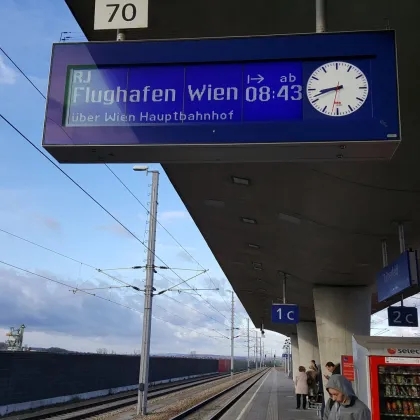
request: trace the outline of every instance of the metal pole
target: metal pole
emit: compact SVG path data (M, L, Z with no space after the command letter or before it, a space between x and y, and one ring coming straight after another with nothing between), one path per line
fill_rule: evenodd
M326 31L326 15L325 11L326 7L326 0L316 0L316 32L318 33L322 33Z
M260 345L260 361L259 366L261 370L262 367L262 337L259 337Z
M292 360L292 347L291 342L290 340L289 347L289 377L293 377L293 373L292 368L293 370L292 363L293 363Z
M400 249L400 253L404 253L406 250L405 244L404 225L401 223L399 223L398 226L398 230Z
M264 368L266 363L265 350L265 346L263 342L262 347L262 358L263 356L262 360L263 366Z
M231 322L231 380L233 380L234 362L234 293L232 290L232 295Z
M400 252L401 254L405 252L406 250L405 242L404 227L403 223L399 223L398 226L399 243L400 247ZM404 304L404 298L402 293L401 295L401 305L403 308Z
M249 328L249 317L247 320L247 369L249 373L250 367L250 345Z
M143 324L142 341L139 378L137 414L147 415L147 404L148 385L149 367L150 344L151 332L152 310L153 287L156 237L156 227L157 215L158 195L159 175L159 171L150 171L152 174L152 183L150 209L148 246L146 272Z
M386 239L382 239L384 240L381 240L382 249L382 253L383 267L386 267L388 264L388 256L387 247L387 243Z
M258 333L259 332L255 331L255 344L254 351L255 349L254 357L255 367L256 371L258 369L257 360L258 337Z
M125 41L126 37L125 38L125 33L118 29L117 32L117 41Z

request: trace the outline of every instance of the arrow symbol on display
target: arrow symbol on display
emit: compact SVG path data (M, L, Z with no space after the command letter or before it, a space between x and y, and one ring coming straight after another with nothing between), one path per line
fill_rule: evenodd
M262 75L258 74L257 76L259 77L250 77L252 76L248 75L248 84L252 81L257 81L258 84L262 82L263 80L264 82L264 77Z

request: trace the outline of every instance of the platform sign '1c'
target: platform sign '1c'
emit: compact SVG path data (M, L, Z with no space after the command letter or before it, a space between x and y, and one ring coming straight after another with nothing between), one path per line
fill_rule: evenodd
M272 322L274 323L295 324L299 323L299 309L298 305L290 304L272 304Z

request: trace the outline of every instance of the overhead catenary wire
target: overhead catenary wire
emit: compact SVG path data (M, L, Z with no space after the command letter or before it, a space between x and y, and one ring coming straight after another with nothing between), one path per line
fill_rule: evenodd
M104 211L125 230L135 239L141 244L148 249L148 247L144 242L139 239L137 235L133 232L101 204L88 192L76 181L69 175L58 165L48 156L39 149L36 146L32 141L19 130L16 126L0 113L0 118L2 119L24 139L37 151L53 165L67 178L83 192ZM187 282L192 279L183 279L173 270L169 268L169 270L175 274L181 281L178 285L186 284L190 287ZM210 306L226 318L226 316L218 310L205 299L198 293L196 294L201 297ZM161 258L154 253L155 257L160 261L166 266L168 266Z
M342 181L356 184L362 186L375 189L382 190L404 192L409 192L416 193L420 192L420 190L391 189L382 187L374 186L344 179L337 176L314 169L312 171L320 173L324 175L339 179ZM318 221L312 220L308 218L303 218L301 219L327 228L338 230L345 231L350 234L358 235L363 236L378 237L382 237L382 234L378 234L367 232L361 232L342 229L336 226L326 224ZM0 51L6 56L25 78L38 92L45 100L46 97L36 86L24 72L6 52L0 46ZM189 252L183 248L181 244L168 232L164 226L162 226L157 220L157 222L184 250L187 254L201 266ZM112 173L113 171L109 167L109 166L105 164ZM131 191L130 192L134 197L135 195ZM214 281L209 277L212 282ZM228 303L223 299L226 304ZM115 177L117 175L114 173ZM129 190L127 186L127 190Z
M69 179L85 193L90 198L98 205L122 227L145 247L148 248L144 241L140 240L135 234L124 225L85 190L63 170L51 159L39 149L9 121L4 116L0 114L0 117L16 131L40 153L47 159ZM46 100L46 96L42 93L15 61L6 53L4 49L0 47L2 52L18 70L37 92ZM148 213L149 211L126 185L106 163L105 165L108 169L125 188ZM204 270L206 270L179 242L160 222L158 219L157 222L178 245ZM213 306L214 305L209 304L209 305L227 319L228 318ZM228 309L230 308L223 296L220 294ZM171 270L178 278L182 279L173 269ZM208 275L209 278L215 288L217 288L210 276ZM155 257L165 264L156 254ZM206 301L199 293L197 293L202 299ZM186 281L178 285L187 284Z
M49 248L35 242L22 237L13 233L0 228L0 232L4 233L22 241L26 242L34 246L38 247L47 251L53 253L69 260L90 268L127 287L131 287L135 289L135 286L131 285L116 277L103 272L99 269L87 263L81 261Z
M221 311L214 307L211 303L206 300L202 298L206 304L221 315L227 320L229 319L221 312ZM175 288L176 287L178 287L184 283L178 283L180 284L176 284L170 288L168 288L165 292ZM160 273L158 273L163 279L173 284L175 283L171 281L164 276ZM190 297L192 297L199 302L201 302L196 298L197 297L193 295ZM200 296L201 298L201 295L197 292L196 294ZM188 285L188 283L185 283L190 287L192 287Z
M75 289L73 286L63 282L46 276L41 274L36 273L18 266L8 263L4 261L0 260L0 263L4 265L15 269L44 279L66 287L68 288ZM76 289L80 292L102 300L107 301L114 304L130 310L135 312L140 313L139 311L133 308L104 297L98 295L82 289Z
M19 240L23 241L47 251L55 254L84 266L91 268L124 285L119 287L132 288L140 292L143 291L136 287L129 284L113 276L111 276L99 269L89 264L49 248L10 232L0 228L0 232L7 234ZM191 306L177 300L171 296L163 295L170 299L191 309L201 314L206 317L224 325L224 324L207 314L205 314ZM77 287L72 287L71 291L72 290L79 291L85 291L90 289L83 289L79 286ZM93 288L90 290L107 289L112 289L112 286L109 286L101 288Z
M0 264L1 264L26 273L60 285L72 289L76 289L74 286L70 285L66 283L34 272L7 262L0 260ZM143 314L136 309L104 297L83 289L77 289L78 291L85 294L113 304L137 313L141 315ZM169 324L176 327L193 331L200 335L210 338L220 339L218 337L212 337L200 332L187 327L174 324L159 317L153 315L153 318L160 320ZM224 334L212 329L207 329L210 331L214 331L222 335ZM182 317L179 318L183 319Z
M113 304L137 313L141 315L143 314L136 309L131 307L115 301L104 297L83 289L79 289L67 283L65 283L59 280L53 279L42 274L39 274L34 272L10 263L0 260L0 264L4 265L23 272L43 279L60 285L80 292L93 297ZM218 339L220 338L224 338L223 334L218 331L214 329L208 328L204 328L210 331L213 331L221 335L223 337L212 337L191 328L181 325L177 325L165 320L165 319L153 315L153 317L159 320L167 323L173 326L193 331L196 333L205 337ZM178 315L177 316L185 321L187 321ZM168 312L165 308L161 308Z
M8 59L16 68L23 76L32 86L46 101L46 97L38 88L30 79L26 74L17 64L6 52L3 48L0 47L0 50Z
M62 173L66 177L94 202L135 239L143 245L147 249L149 248L144 241L143 241L101 204L76 181L69 175L47 155L41 150L26 136L11 122L4 115L0 114L0 117L36 150ZM26 74L8 54L0 46L0 49L3 53L25 78L36 90L46 101L46 96L39 90ZM175 241L195 262L205 270L206 270L176 239L157 219L157 222ZM111 169L106 163L105 165L110 171L140 204L145 208L145 207L124 183ZM202 300L206 302L211 308L220 313L223 317L227 319L227 317L209 302L200 294L196 293ZM177 285L187 284L190 288L191 286L187 283L190 279L184 280L172 268L167 268L172 271L182 282ZM154 253L155 257L165 265L168 266L161 258ZM209 275L209 278L214 286L216 287L213 281ZM221 296L223 301L227 303L222 295ZM149 212L147 207L145 211Z
M156 220L157 224L164 230L191 259L196 262L196 263L203 271L207 272L208 277L214 287L217 288L213 280L208 273L208 270L203 267L191 254L174 236L157 218ZM109 165L105 163L105 165L111 173L120 183L135 200L139 203L141 207L146 210L147 214L149 214L149 210L147 208L130 189L115 172L111 169ZM227 303L221 294L222 299L227 306L228 310L230 310L230 306L228 302Z
M148 267L144 266L133 266L131 267L127 267L111 268L101 269L101 271L112 271L127 270L131 270L144 269ZM203 273L208 270L201 270L193 269L179 268L171 267L173 270L186 271L190 271ZM155 269L161 269L168 270L169 268L170 267L163 266L154 266Z
M162 306L157 304L154 304L157 306L162 309L166 312L170 314L171 316L175 316L179 318L184 321L189 322L189 321L179 315L171 313L171 312ZM224 335L224 334L220 332L215 329L210 328L206 327L203 328L203 327L196 324L195 325L197 326L204 329L218 333L222 337L227 339L230 338ZM182 326L184 328L191 330L195 332L200 333L194 329L188 327ZM202 335L206 336L205 334L201 334Z
M167 295L162 295L166 298L176 302L191 309L200 314L224 326L226 325L222 322L200 311L192 306L189 305L176 299L171 296Z

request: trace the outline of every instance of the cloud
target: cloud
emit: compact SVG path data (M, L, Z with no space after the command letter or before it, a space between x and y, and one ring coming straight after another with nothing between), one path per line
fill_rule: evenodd
M71 288L52 283L33 275L23 274L10 269L0 269L0 328L6 329L10 326L17 326L23 323L27 326L25 343L30 346L45 347L55 346L80 351L94 351L101 346L120 352L131 352L138 347L141 340L141 332L143 295L133 291L115 292L111 295L105 291L99 291L98 295L111 299L138 311L138 313L80 292L72 293ZM163 296L155 301L153 315L152 352L156 353L175 352L183 353L193 350L206 353L220 352L220 341L208 337L218 335L210 330L215 329L224 332L224 318L213 311L200 301L185 293L180 295L172 293L172 297L179 301ZM56 277L52 272L38 271L45 276L69 284L75 284L74 280ZM111 284L100 282L84 282L83 288L101 287ZM229 344L222 341L223 353L229 354ZM168 350L168 342L172 344ZM198 309L200 313L192 308Z
M177 220L185 219L188 218L189 214L185 211L165 211L159 214L158 217L159 221L163 223L166 222L171 222Z
M0 330L13 326L26 325L25 344L34 347L60 347L70 350L95 352L97 348L105 348L122 353L131 353L140 346L144 294L125 289L111 293L104 290L95 292L99 295L135 309L135 312L106 301L78 292L73 294L70 287L62 286L30 274L23 273L10 269L0 269ZM230 318L229 306L222 301L217 293L202 294L211 305L211 307L200 298L189 293L180 293L169 292L154 299L152 333L152 353L188 353L194 350L198 353L228 355L230 350L230 340L213 338L228 334ZM242 335L246 338L246 314L241 306L236 305L236 325L241 328ZM36 272L49 278L72 285L79 284L81 279L71 279L43 270ZM104 287L113 284L97 279L83 282L83 288ZM273 333L273 340L265 340L267 348L277 348L282 337ZM241 339L234 352L239 355L246 355L245 338ZM222 311L223 315L212 308Z
M111 224L99 226L98 229L101 230L109 232L115 234L119 236L128 237L132 238L132 235L125 229L120 225L116 223Z
M61 230L61 223L56 219L52 217L39 214L31 214L30 217L35 220L38 224L52 231L57 232Z
M0 314L0 326L5 327L24 323L29 330L43 332L74 335L81 337L104 337L108 335L116 335L124 324L124 334L131 336L138 334L139 318L138 314L116 305L114 309L111 303L101 300L80 292L75 294L71 292L71 288L53 283L33 275L23 274L10 269L0 269L0 306L2 310ZM43 271L38 274L69 284L75 284L71 280L58 278L52 273ZM83 288L102 287L105 283L95 284L91 282L84 282ZM129 298L129 302L120 302L127 305L136 303ZM103 292L103 296L108 297L107 292Z
M183 250L177 253L177 258L181 259L182 260L190 263L194 263L195 262L193 258L188 253Z
M10 67L6 64L4 57L0 54L0 84L4 84L11 85L15 84L17 79L17 73Z

